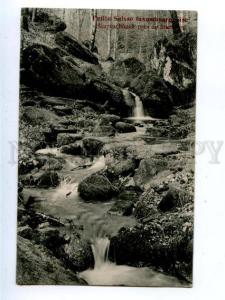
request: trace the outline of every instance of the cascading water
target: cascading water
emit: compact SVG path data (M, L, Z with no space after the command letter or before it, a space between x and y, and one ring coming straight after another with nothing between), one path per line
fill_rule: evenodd
M146 267L140 268L133 267L124 265L117 265L109 261L108 256L109 249L110 245L110 240L106 237L96 237L91 245L94 258L94 269L89 269L80 273L79 277L84 280L90 285L97 285L120 286L147 286L162 287L160 286L169 287L179 287L183 286L177 278L153 271L152 269Z
M83 225L82 233L84 238L90 240L92 244L91 246L94 258L94 268L83 271L79 275L88 285L129 286L181 286L180 282L176 278L165 275L154 271L149 268L140 268L123 265L118 265L114 262L110 261L108 256L110 245L110 241L108 236L114 236L120 228L127 225L134 226L135 220L130 217L120 216L111 216L106 213L112 205L110 201L103 204L101 203L84 202L79 196L77 189L79 183L83 178L100 170L105 168L105 160L104 156L96 157L92 163L92 166L89 167L89 163L83 168L76 168L77 160L71 156L60 153L57 149L46 149L37 151L42 155L51 154L57 156L65 160L64 169L60 171L62 176L67 175L56 189L42 190L35 191L47 200L39 203L39 207L41 212L49 214L55 217L70 219L77 225ZM74 166L72 170L69 161Z
M110 244L110 240L107 238L96 238L94 242L93 242L91 246L94 258L94 262L95 262L94 268L97 269L101 268L102 265L108 262L108 253Z
M139 119L143 119L141 118L145 117L143 105L142 101L141 101L139 96L138 96L133 93L131 94L134 96L135 100L135 106L133 112L133 114L134 118Z
M140 98L139 96L134 93L129 91L129 92L134 98L134 102L133 113L132 117L126 118L128 119L136 121L143 121L154 120L154 118L153 118L148 115L146 115L143 105L143 103ZM125 94L124 92L125 96L128 91L126 89L126 93Z

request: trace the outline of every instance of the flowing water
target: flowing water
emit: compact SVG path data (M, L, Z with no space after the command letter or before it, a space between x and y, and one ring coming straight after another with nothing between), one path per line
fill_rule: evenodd
M128 118L130 120L139 121L141 121L156 120L150 116L146 114L143 106L143 102L141 100L139 96L132 92L129 93L134 97L134 101L133 116Z
M86 202L79 196L78 189L78 184L86 177L105 168L106 164L104 156L98 156L93 159L78 156L63 154L56 148L39 149L36 154L47 156L54 156L64 160L63 169L58 172L62 182L55 188L42 189L40 188L30 188L24 189L24 194L28 197L31 195L43 200L34 203L34 209L45 214L62 219L71 220L78 225L83 225L81 235L85 238L90 240L94 259L94 268L82 272L78 275L90 285L112 285L135 286L181 286L179 281L175 278L156 272L149 268L139 268L123 265L118 265L109 261L108 254L110 243L109 237L115 235L122 226L134 226L136 222L134 217L111 215L107 213L115 201L99 202L90 200ZM140 146L140 137L146 132L144 127L137 127L137 133L122 134L111 138L115 144L121 140L133 143L137 140ZM139 121L151 120L152 118L145 115L142 102L138 96L132 93L135 99L135 105L132 120Z
M94 268L84 271L79 274L79 277L86 281L90 285L115 286L135 286L172 287L179 287L184 286L174 277L170 276L162 274L163 273L156 272L151 269L146 267L140 268L133 267L125 265L117 265L113 263L108 260L108 254L110 243L108 238L103 238L99 237L94 240L92 244L92 249L95 263Z

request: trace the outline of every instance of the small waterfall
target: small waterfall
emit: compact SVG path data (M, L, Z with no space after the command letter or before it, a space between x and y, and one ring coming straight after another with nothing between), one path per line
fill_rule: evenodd
M136 121L143 121L154 120L154 118L153 118L148 115L146 115L144 109L143 104L139 96L132 92L128 92L134 97L134 101L133 116L128 118L126 119L128 119Z
M117 265L113 263L108 260L108 253L110 244L110 240L107 238L101 238L99 237L94 240L91 247L93 252L95 264L94 265L94 269L89 269L80 273L79 272L79 277L85 280L89 285L126 286L143 286L166 287L181 287L182 285L177 278L160 273L146 267L141 268L133 267L125 265Z
M135 106L133 112L133 117L137 119L141 119L145 117L143 105L142 101L141 101L139 96L138 96L133 93L130 93L134 96L135 100Z
M91 246L94 258L94 262L95 262L94 268L97 269L101 268L102 265L108 262L108 253L110 244L110 240L107 238L96 238L94 242L93 242Z

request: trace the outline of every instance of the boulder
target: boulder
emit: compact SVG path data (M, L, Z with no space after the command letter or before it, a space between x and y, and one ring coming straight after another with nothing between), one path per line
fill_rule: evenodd
M169 190L164 197L163 197L158 206L158 209L164 212L169 211L177 207L182 207L187 203L189 198L187 194L183 191L182 190L172 186L170 186Z
M100 152L104 144L100 139L90 137L89 139L88 137L83 139L83 147L87 154L88 155L98 155Z
M188 255L189 251L189 242L190 238L182 230L182 222L175 219L173 223L167 220L163 225L156 222L152 222L146 225L138 225L132 228L122 228L116 236L112 237L109 252L109 257L113 258L118 264L138 265L140 263L143 265L151 265L173 275L181 274L177 269L177 265L181 266L183 273L182 275L188 278L192 272L192 256ZM174 229L178 235L179 233L179 239L174 233Z
M27 106L29 107L24 107L21 117L21 119L30 124L35 125L39 125L45 123L49 124L50 123L57 123L59 119L59 117L53 112L44 108L42 108Z
M123 133L136 132L136 129L134 125L128 123L122 122L117 122L115 125L116 130L120 133Z
M144 188L145 184L149 182L156 174L165 169L166 169L167 165L167 163L164 159L156 158L152 158L154 157L150 158L146 158L142 160L141 161L137 170L135 173L134 177L134 181L136 185L142 188Z
M64 60L51 48L45 45L41 44L34 44L29 46L23 50L22 55L21 67L23 67L23 71L21 73L21 83L23 83L30 87L35 88L46 93L51 96L59 96L73 98L77 97L83 94L85 82L85 77L82 73L80 69L74 66Z
M116 123L120 121L120 117L116 115L110 114L102 114L101 116L100 125L113 125L114 127L115 123Z
M17 244L17 271L16 278L17 284L22 285L54 285L58 284L65 285L75 285L82 284L76 276L74 272L70 271L67 267L65 267L61 261L53 256L46 248L40 245L35 245L30 241L19 236L18 235Z
M109 200L114 196L117 191L106 177L99 175L95 174L97 175L92 175L86 178L82 181L81 182L78 187L78 191L83 199L87 201L93 201L91 200L100 201L105 201Z
M103 108L113 114L117 114L123 116L128 116L130 111L130 107L126 102L124 98L123 94L120 88L117 86L108 82L96 79L90 81L89 85L87 85L86 92L86 97L92 101L94 101L102 105Z
M59 177L57 173L55 172L47 171L43 171L45 172L40 172L34 175L34 184L38 187L43 188L56 187L58 185L59 181Z
M111 180L118 179L120 175L121 176L124 176L133 175L136 167L136 164L134 160L130 159L125 159L127 160L121 160L107 166L107 172L106 170L107 177Z
M54 171L61 170L63 168L63 164L65 163L64 159L61 158L49 157L45 159L45 163L43 167L41 168L44 170L49 170Z
M177 106L186 108L193 106L195 100L196 76L196 33L187 32L159 39L155 44L153 54L151 61L151 71L143 72L131 82L130 87L141 97L144 106L151 116L158 118L167 118L174 110Z
M132 214L135 203L137 202L142 191L136 187L130 186L125 188L124 188L117 197L116 196L115 202L108 212L109 214L113 215L128 216Z
M67 133L61 133L57 135L57 142L58 146L61 146L73 143L77 141L82 139L82 135L81 134Z
M41 244L53 252L56 257L60 258L61 255L64 255L64 248L63 250L64 245L68 243L69 241L61 234L60 233L58 229L47 227L45 227L38 230L37 236L35 240L36 243Z
M56 34L55 40L56 44L63 48L65 50L72 55L83 60L94 64L98 64L98 59L88 48L83 45L73 36L65 32L60 32Z
M110 74L114 82L122 87L129 86L130 82L135 78L141 73L145 71L145 65L137 59L133 57L132 57L114 62L110 71Z
M164 79L155 72L151 71L141 73L137 78L135 78L131 83L131 89L135 91L135 93L139 95L143 103L144 107L151 116L157 118L166 118L172 113L173 107L173 100L169 85Z
M93 128L93 132L92 130L94 136L102 137L107 136L114 136L115 134L115 128L113 126L109 125L97 125Z
M79 272L85 270L94 266L94 260L91 247L90 242L84 239L81 239L75 235L74 234L71 238L69 243L65 245L64 250L68 260L69 260L71 267L75 270Z
M62 146L60 149L61 154L62 153L74 155L82 155L83 153L83 149L80 143L75 142L75 143L70 144Z

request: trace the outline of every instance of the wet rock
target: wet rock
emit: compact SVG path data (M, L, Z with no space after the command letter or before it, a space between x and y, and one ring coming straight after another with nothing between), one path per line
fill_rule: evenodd
M111 114L120 114L118 115L123 116L127 117L129 115L130 111L130 107L126 102L123 95L122 90L117 86L111 83L104 81L104 82L100 80L96 79L93 80L92 79L86 89L87 98L91 101L99 104L104 111L107 110Z
M158 173L163 170L166 169L167 165L167 163L165 160L158 158L160 159L155 158L151 157L153 158L146 158L142 160L141 161L139 166L134 176L134 180L136 185L143 188L145 185L147 183Z
M126 159L128 160L122 160L107 166L107 170L106 172L107 176L109 179L110 180L118 179L120 175L121 176L126 176L134 174L135 168L136 168L136 164L135 160L131 159Z
M16 278L17 284L24 285L37 285L44 284L42 285L50 284L48 285L62 284L75 285L80 283L75 274L71 271L64 267L61 261L53 256L46 248L40 245L35 245L30 241L19 236L18 235L17 244L17 273Z
M34 183L37 187L44 188L55 187L57 186L59 182L59 178L57 173L55 172L47 171L43 171L45 172L41 172L34 175Z
M136 132L136 130L135 126L134 126L131 124L123 122L118 122L115 124L115 128L116 128L118 132L123 133Z
M82 180L78 187L78 191L83 199L87 201L95 200L96 201L104 201L109 200L115 195L117 191L110 182L107 178L101 175L92 175Z
M63 167L63 165L65 161L63 159L59 158L50 157L45 159L45 164L42 168L43 170L47 170L56 171L61 170Z
M111 239L109 256L114 258L117 264L125 264L136 265L141 262L142 264L154 266L163 270L173 275L177 273L177 269L175 266L179 261L179 265L185 264L189 267L185 271L185 275L189 276L192 271L192 257L186 255L189 250L189 239L186 234L182 232L182 228L178 222L176 223L167 222L166 225L154 222L150 222L146 225L140 224L132 228L122 228L116 236ZM174 233L174 228L179 228L179 238Z
M77 143L74 143L62 146L60 149L61 154L62 153L74 155L83 155L84 153L83 154L83 149L81 145L82 144L75 142Z
M90 138L92 137L88 138L84 138L83 141L83 147L87 154L88 155L95 155L99 154L104 144L104 142L100 141L102 140L95 138Z
M142 191L136 187L135 187L129 186L131 187L127 187L122 191L120 193L115 199L115 202L108 212L109 214L116 215L122 215L127 216L131 215L133 211L134 205L138 200L140 195L141 195Z
M159 203L158 208L159 209L164 212L169 211L177 207L182 207L188 201L188 197L186 193L180 189L176 188L177 187L170 186L169 190Z
M95 64L98 64L98 60L96 56L87 48L79 42L76 38L69 34L65 32L59 32L61 33L57 33L56 36L55 40L57 44L69 53L76 57L88 62Z
M93 267L94 263L94 260L91 247L90 242L87 241L83 239L81 239L75 235L73 235L69 243L65 245L64 250L68 260L71 266L74 270L79 271L79 272L87 269Z
M80 134L75 134L65 133L61 133L57 135L57 142L58 146L61 146L73 143L77 141L82 139L82 135Z
M102 113L101 118L100 124L103 125L109 125L107 124L116 125L114 124L120 121L120 117L116 115L110 114L103 114Z

